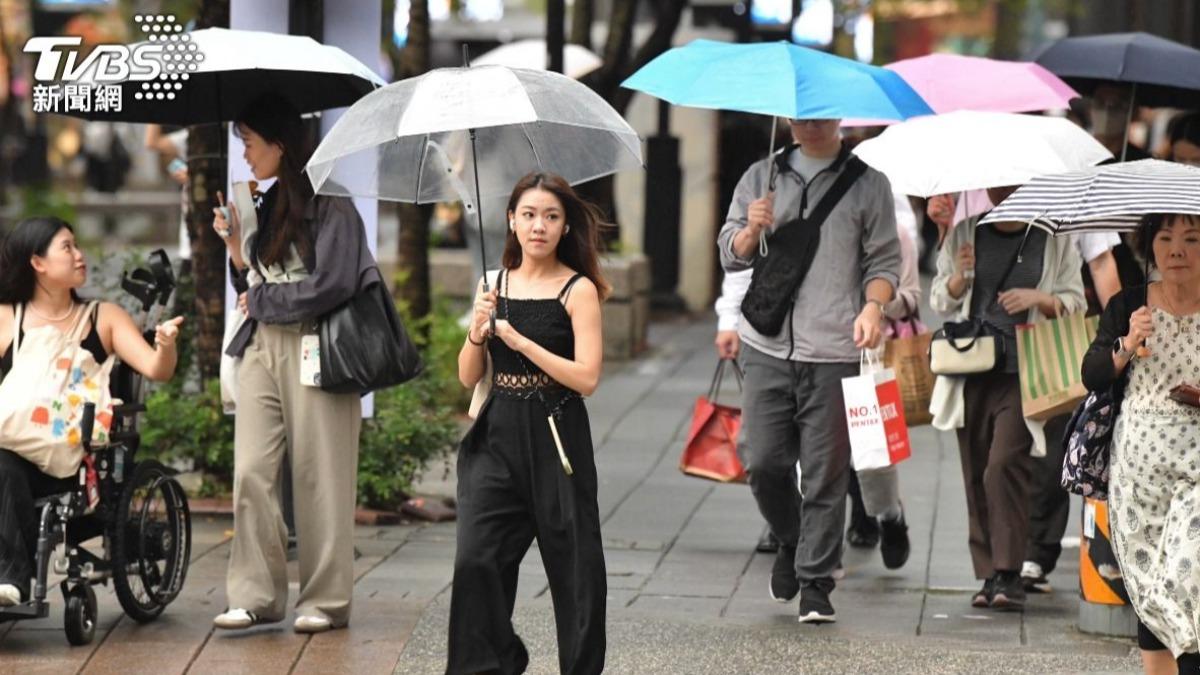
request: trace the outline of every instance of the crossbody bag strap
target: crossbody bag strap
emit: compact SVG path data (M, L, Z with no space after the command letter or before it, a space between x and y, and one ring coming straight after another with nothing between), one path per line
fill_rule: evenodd
M10 350L12 357L12 365L15 366L20 344L23 325L23 320L25 305L24 303L19 303L14 305L14 317L13 340Z
M1027 225L1020 244L1018 248L1011 257L996 287L998 292L1003 288L1021 257L1023 250L1028 238L1032 225ZM985 312L993 307L998 301L997 297L993 296L983 311ZM972 287L978 278L977 274L972 280Z
M856 157L851 156L846 162L844 168L835 180L833 184L820 200L810 216L804 217L802 205L801 217L805 224L821 227L832 211L846 194L857 179L865 173L867 165Z

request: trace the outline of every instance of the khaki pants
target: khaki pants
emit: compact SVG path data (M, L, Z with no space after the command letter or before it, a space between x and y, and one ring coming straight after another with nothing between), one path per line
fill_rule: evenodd
M238 398L235 434L234 500L235 529L227 578L228 606L246 609L265 619L280 620L286 615L288 594L285 524L280 510L278 492L281 463L286 451L291 463L299 553L300 595L296 607L299 615L324 616L336 626L348 624L353 586L353 533L359 432L361 425L361 402L358 394L332 394L299 383L301 329L297 326L260 325L244 354L237 376Z

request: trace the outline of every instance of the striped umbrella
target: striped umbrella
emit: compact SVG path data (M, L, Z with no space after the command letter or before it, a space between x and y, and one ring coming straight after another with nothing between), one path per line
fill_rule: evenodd
M1041 227L1054 235L1110 231L1135 231L1143 216L1154 213L1200 214L1200 168L1172 162L1151 159L1132 162L1104 165L1082 170L1034 178L992 210L980 223L1009 222L1026 222Z

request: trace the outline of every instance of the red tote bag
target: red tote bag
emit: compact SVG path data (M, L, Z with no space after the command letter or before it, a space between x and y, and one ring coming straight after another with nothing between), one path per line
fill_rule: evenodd
M717 402L726 364L732 364L740 389L743 377L742 371L737 362L731 359L722 359L719 363L707 396L699 396L693 408L692 422L680 462L680 470L685 474L725 483L746 482L746 472L737 455L737 439L741 424L741 411L739 407L724 405Z

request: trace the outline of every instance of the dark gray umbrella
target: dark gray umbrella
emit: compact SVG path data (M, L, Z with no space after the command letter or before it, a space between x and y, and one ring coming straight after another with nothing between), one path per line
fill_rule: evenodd
M1146 33L1134 32L1063 38L1053 43L1037 54L1035 61L1061 78L1084 95L1089 95L1098 85L1109 83L1124 83L1132 86L1137 104L1156 107L1200 108L1200 50Z

